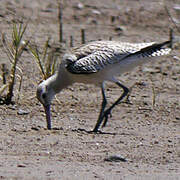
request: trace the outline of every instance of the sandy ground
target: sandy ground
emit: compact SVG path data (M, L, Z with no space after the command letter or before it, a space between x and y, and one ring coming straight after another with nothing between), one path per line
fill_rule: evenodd
M54 180L59 179L68 180L95 179L110 180L125 180L176 180L180 179L180 59L180 53L177 46L169 56L159 58L150 63L137 68L130 72L123 74L119 78L128 88L136 83L129 98L131 104L122 103L113 110L113 116L109 120L106 128L101 129L104 134L90 134L77 129L92 130L95 125L99 112L101 101L100 89L91 85L76 84L63 91L57 96L58 102L54 99L52 109L53 120L52 124L55 130L47 131L43 108L35 97L36 88L41 78L38 68L33 58L29 52L25 52L18 65L23 71L23 82L19 101L17 91L19 82L18 78L14 96L15 105L0 105L0 179ZM119 0L108 1L104 0L97 1L93 0L79 1L66 0L64 4L63 19L64 39L68 48L71 35L74 40L74 46L81 44L81 29L86 28L86 41L101 39L105 40L109 39L132 42L164 41L168 39L169 28L173 27L176 37L178 35L165 10L161 0L144 1L132 0L123 1ZM51 0L13 1L0 1L0 33L6 33L7 38L11 40L12 22L23 20L29 22L25 37L35 43L41 48L48 37L51 36L51 43L58 41L57 3ZM116 85L107 82L108 101L110 105L120 95L121 91ZM0 51L0 63L6 63L9 67L9 61L1 44ZM121 156L125 158L126 162L104 161L111 155ZM167 5L174 18L180 18L173 8L179 1L175 0ZM153 106L153 87L155 92L155 105ZM21 115L17 114L23 109L27 114ZM114 22L111 21L113 15Z

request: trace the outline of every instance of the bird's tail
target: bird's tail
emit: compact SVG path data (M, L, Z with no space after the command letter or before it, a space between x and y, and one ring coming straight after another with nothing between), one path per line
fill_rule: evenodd
M143 57L153 57L165 55L169 54L171 50L170 45L171 47L171 41L167 41L162 43L156 44L154 44L145 48L144 48L139 51L133 54L139 56L139 58L141 57L145 58Z
M147 58L159 56L168 55L172 49L173 43L173 32L174 31L170 30L170 36L169 40L162 43L155 43L147 47L143 48L140 50L134 53L128 55L124 58L136 57L135 56L138 58Z

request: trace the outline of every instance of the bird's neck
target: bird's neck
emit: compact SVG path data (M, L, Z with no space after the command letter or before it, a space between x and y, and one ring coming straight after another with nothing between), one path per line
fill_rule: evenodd
M55 94L58 93L63 89L67 87L72 84L67 76L63 73L57 73L51 76L51 77L46 80L48 85L54 90Z

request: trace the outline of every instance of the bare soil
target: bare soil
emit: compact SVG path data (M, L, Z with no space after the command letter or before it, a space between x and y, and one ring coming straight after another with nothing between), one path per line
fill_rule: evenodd
M18 91L19 80L17 76L14 98L15 105L0 105L0 179L54 180L59 179L75 180L88 179L117 180L121 179L132 180L157 180L180 180L180 53L177 46L169 56L157 58L151 63L138 67L132 71L119 76L119 80L129 87L135 84L129 97L131 104L122 103L114 109L106 127L102 129L103 134L90 134L77 129L92 130L95 125L99 112L101 101L100 89L92 85L76 84L62 91L53 102L52 109L53 118L52 123L54 129L50 131L46 129L45 115L42 107L35 97L37 85L41 79L37 65L29 51L25 52L18 65L23 71L23 82L19 100ZM68 48L71 35L74 40L74 46L81 45L81 29L85 28L86 42L99 39L107 40L111 37L114 40L134 42L166 41L169 37L169 27L173 28L177 37L178 33L164 8L162 1L158 0L124 0L101 0L97 1L93 0L68 0L64 2L63 19L64 39ZM13 21L18 22L22 20L29 22L25 37L38 45L41 50L49 35L52 43L57 42L59 38L57 16L58 10L56 1L46 0L42 1L38 0L18 0L14 1L6 0L0 2L0 33L6 33L7 38L11 39ZM107 83L108 101L110 105L120 95L121 91L115 84ZM176 4L180 5L180 1L172 0L167 6L175 19L180 18L173 8ZM104 161L111 155L123 156L127 162ZM10 64L1 44L0 51L0 63ZM26 112L23 116L21 110ZM155 103L153 107L153 98Z

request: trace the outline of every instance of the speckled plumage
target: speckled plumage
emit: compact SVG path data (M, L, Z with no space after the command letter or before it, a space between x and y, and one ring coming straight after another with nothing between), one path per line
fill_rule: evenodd
M76 48L72 51L74 58L70 59L70 55L66 65L68 71L75 74L84 74L95 73L105 68L109 65L112 64L116 64L125 61L129 58L139 59L164 55L168 54L170 52L170 48L164 46L170 42L166 42L161 44L157 44L153 42L149 43L122 43L114 41L95 41L83 46ZM66 57L64 60L66 61Z
M96 125L93 130L93 132L97 132L103 121L103 127L106 125L108 118L111 114L111 110L125 97L129 94L129 89L120 83L115 77L117 75L129 71L135 67L148 61L152 58L158 56L169 54L170 51L171 41L166 42L157 44L153 42L151 43L141 43L137 44L129 43L124 43L113 41L94 41L96 42L91 42L78 48L74 48L71 53L65 54L62 61L56 74L55 74L39 85L37 91L37 97L39 101L43 104L46 114L47 126L48 129L51 129L51 124L50 105L54 95L70 85L77 82L86 84L89 83L97 84L101 86L102 95L103 99L99 116ZM106 107L107 101L105 93L104 82L106 81L111 81L123 89L123 93L109 108L105 109Z

